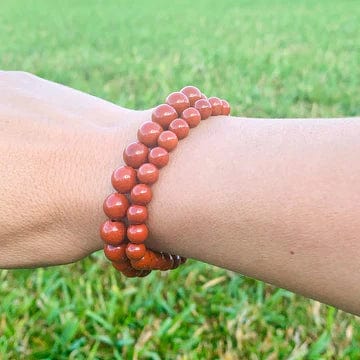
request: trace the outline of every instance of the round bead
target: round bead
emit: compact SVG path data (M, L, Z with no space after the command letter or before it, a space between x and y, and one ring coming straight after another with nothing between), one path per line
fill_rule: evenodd
M195 108L194 107L190 107L183 111L182 115L181 116L188 124L190 128L193 128L197 126L201 121L201 115L199 111Z
M201 100L196 101L194 107L199 111L202 120L206 119L211 116L212 112L212 108L210 103L209 101L204 99L199 99Z
M155 183L158 179L159 175L159 171L157 167L154 165L150 163L146 163L142 165L141 165L137 173L138 180L142 183L147 184L151 184Z
M121 166L113 172L111 180L114 189L121 193L126 193L131 191L132 187L136 185L136 172L132 167L128 166Z
M150 163L151 163L159 168L161 168L167 165L169 160L169 155L168 151L161 147L156 147L152 149L151 150L148 157Z
M130 224L141 224L145 222L147 220L148 216L148 212L146 206L136 205L133 204L128 208L127 213L127 218Z
M125 275L127 277L131 278L140 276L142 273L142 271L137 270L132 267L126 269L122 271L121 271L123 275Z
M178 117L176 110L174 108L167 104L161 104L154 109L152 113L152 121L159 124L163 129L167 129L172 120L173 120Z
M146 205L151 201L152 197L152 193L151 189L148 185L144 184L139 184L135 186L134 187L131 192L130 195L131 202L137 205Z
M131 260L137 260L141 259L144 255L146 251L146 248L144 244L137 244L129 243L126 248L126 253L127 257Z
M107 244L105 244L104 249L105 256L110 260L116 262L122 262L126 261L127 257L126 256L126 248L127 244L122 244L118 246L114 246Z
M175 133L171 131L168 130L161 133L158 139L158 145L166 150L170 152L171 151L176 147L178 143L178 139Z
M222 106L222 115L229 115L230 113L230 107L229 103L225 100L221 100Z
M122 271L133 268L132 267L132 266L129 259L126 256L125 250L124 248L125 260L120 262L115 262L117 261L112 262L113 267L119 271Z
M127 236L130 241L136 244L140 244L144 242L147 238L149 233L147 226L144 224L141 224L137 225L130 225L127 230Z
M221 99L220 99L216 97L212 97L208 98L208 100L211 105L212 109L212 116L217 116L222 114L222 104Z
M149 150L144 144L137 142L136 142L129 144L125 149L123 154L123 158L126 164L134 168L138 168L141 165L147 161L147 158Z
M189 133L190 129L188 123L183 119L179 118L174 120L173 120L169 126L169 130L175 133L178 139L180 139L180 140L186 137Z
M113 193L108 196L105 200L103 206L104 213L111 219L114 220L120 219L124 217L129 206L129 202L125 195L117 193Z
M191 105L187 96L181 92L172 92L166 99L166 103L175 109L179 116L186 108L187 108Z
M182 93L187 96L188 100L189 98L190 106L194 106L195 102L200 99L201 99L202 94L199 89L193 86L187 86L182 89L181 88L181 93Z
M156 146L158 137L163 130L161 126L157 123L155 122L150 121L143 123L140 127L137 134L138 140L145 145L149 147L151 147Z
M131 260L131 265L134 267L132 268L139 269L150 270L151 268L151 255L150 251L147 250L142 258L138 260Z
M100 235L103 241L107 244L109 244L115 246L119 245L124 241L126 229L124 223L120 222L115 222L108 220L101 225L100 230Z

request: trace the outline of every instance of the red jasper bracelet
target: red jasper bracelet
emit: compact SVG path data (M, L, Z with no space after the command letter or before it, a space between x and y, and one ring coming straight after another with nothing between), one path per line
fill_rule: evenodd
M137 135L138 141L130 144L124 149L123 158L126 165L119 167L113 172L111 180L113 186L116 191L108 196L104 201L103 208L109 219L100 226L100 235L104 243L104 253L116 269L129 277L143 277L147 275L153 270L167 270L174 269L187 260L183 257L150 250L145 245L149 232L146 222L148 218L147 206L152 198L152 191L150 186L158 180L160 169L167 165L169 158L169 153L176 148L178 141L188 136L190 129L196 127L201 121L213 116L230 114L230 107L227 101L214 97L207 98L195 86L186 86L179 92L173 92L166 99L166 103L156 107L152 113L152 119L140 126Z

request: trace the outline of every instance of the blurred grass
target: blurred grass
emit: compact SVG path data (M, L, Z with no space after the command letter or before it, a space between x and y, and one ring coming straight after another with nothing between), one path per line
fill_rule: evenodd
M1 0L0 5L0 68L24 70L96 95L130 108L148 108L163 100L164 94L187 84L197 85L209 95L215 94L230 100L236 114L255 117L330 117L360 115L360 6L357 0L329 1L242 0L212 1L89 1ZM170 274L152 274L149 278L124 280L117 275L99 253L77 264L49 269L0 271L0 359L11 359L244 359L360 359L360 323L358 318L293 294L221 269L194 262Z

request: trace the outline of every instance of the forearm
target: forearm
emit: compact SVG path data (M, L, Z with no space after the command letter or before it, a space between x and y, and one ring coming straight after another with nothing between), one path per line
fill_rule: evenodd
M150 211L151 217L150 224L153 235L152 245L157 248L194 258L254 277L356 313L360 313L360 268L359 264L360 244L358 237L360 230L360 163L358 157L360 150L360 119L288 119L284 120L225 118L213 118L203 122L181 145L172 156L172 160L154 187L155 194Z

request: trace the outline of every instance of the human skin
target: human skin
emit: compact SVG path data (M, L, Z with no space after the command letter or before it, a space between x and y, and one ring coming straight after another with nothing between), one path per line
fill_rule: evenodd
M171 154L171 159L153 188L154 196L149 208L150 248L177 254L209 263L259 279L356 314L360 314L360 242L358 237L360 227L360 118L336 119L254 119L218 116L204 120ZM121 165L123 148L136 138L136 131L140 124L150 118L151 111L131 111L73 89L20 72L0 72L0 268L23 268L65 264L79 260L102 248L98 226L105 218L102 209L102 201L112 191L110 177L113 169Z

